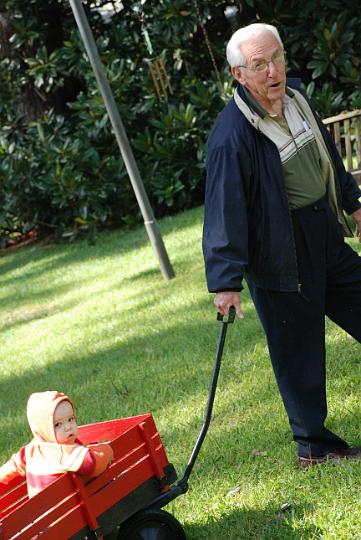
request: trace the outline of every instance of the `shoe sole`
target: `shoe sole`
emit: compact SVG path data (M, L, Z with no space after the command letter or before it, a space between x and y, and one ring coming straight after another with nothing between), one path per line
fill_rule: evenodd
M355 460L360 459L361 455L338 456L329 455L322 458L305 458L299 457L298 459L299 469L306 469L315 466L329 463L333 462L337 462L347 460Z

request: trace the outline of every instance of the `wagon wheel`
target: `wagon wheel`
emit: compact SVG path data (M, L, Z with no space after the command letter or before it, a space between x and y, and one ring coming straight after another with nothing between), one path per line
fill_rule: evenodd
M146 509L139 512L125 522L120 528L118 534L118 540L186 540L185 534L181 525L177 519L167 512L163 510L150 509Z

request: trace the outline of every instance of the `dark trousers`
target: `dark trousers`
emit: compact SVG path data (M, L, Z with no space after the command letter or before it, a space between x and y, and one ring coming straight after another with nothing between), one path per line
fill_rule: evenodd
M294 438L298 445L298 454L305 457L310 456L316 457L338 448L347 448L347 443L326 428L324 424L327 414L326 390L325 319L326 315L344 329L359 342L361 342L361 258L344 242L342 230L325 199L320 199L317 203L292 212L292 216L299 272L299 281L302 285L301 293L271 291L258 288L249 282L250 292L266 334L271 360L278 385L289 419Z

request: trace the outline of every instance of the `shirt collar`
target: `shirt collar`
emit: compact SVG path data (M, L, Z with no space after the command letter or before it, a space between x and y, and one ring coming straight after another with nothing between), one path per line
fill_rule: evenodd
M271 115L262 107L248 90L245 86L242 86L245 96L245 100L248 106L258 115L263 119ZM293 98L294 92L290 88L286 86L286 92L283 101L285 106L289 101L289 100Z

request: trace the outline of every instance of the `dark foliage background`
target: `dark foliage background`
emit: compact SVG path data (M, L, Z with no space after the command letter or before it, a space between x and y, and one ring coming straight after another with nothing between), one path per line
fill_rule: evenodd
M84 5L147 191L157 218L201 204L204 190L204 144L211 125L224 103L221 95L231 95L232 83L224 57L225 44L232 33L231 23L223 16L226 6L238 7L237 26L260 20L278 26L287 50L289 75L301 76L309 94L324 117L346 109L361 107L360 62L361 54L361 20L357 3L352 0L294 0L225 2L218 0L146 0L124 3L124 9L104 19L95 8L103 3L86 1ZM65 0L3 0L0 9L0 186L2 199L0 219L0 239L2 246L34 229L41 234L55 233L57 238L73 238L82 233L93 234L101 227L131 226L140 220L139 211L92 72L83 49L70 7ZM173 92L166 100L158 101L148 67L148 60L158 56L164 60ZM205 41L202 26L208 34L218 73L215 69ZM147 49L144 31L148 32L153 48L153 55Z

